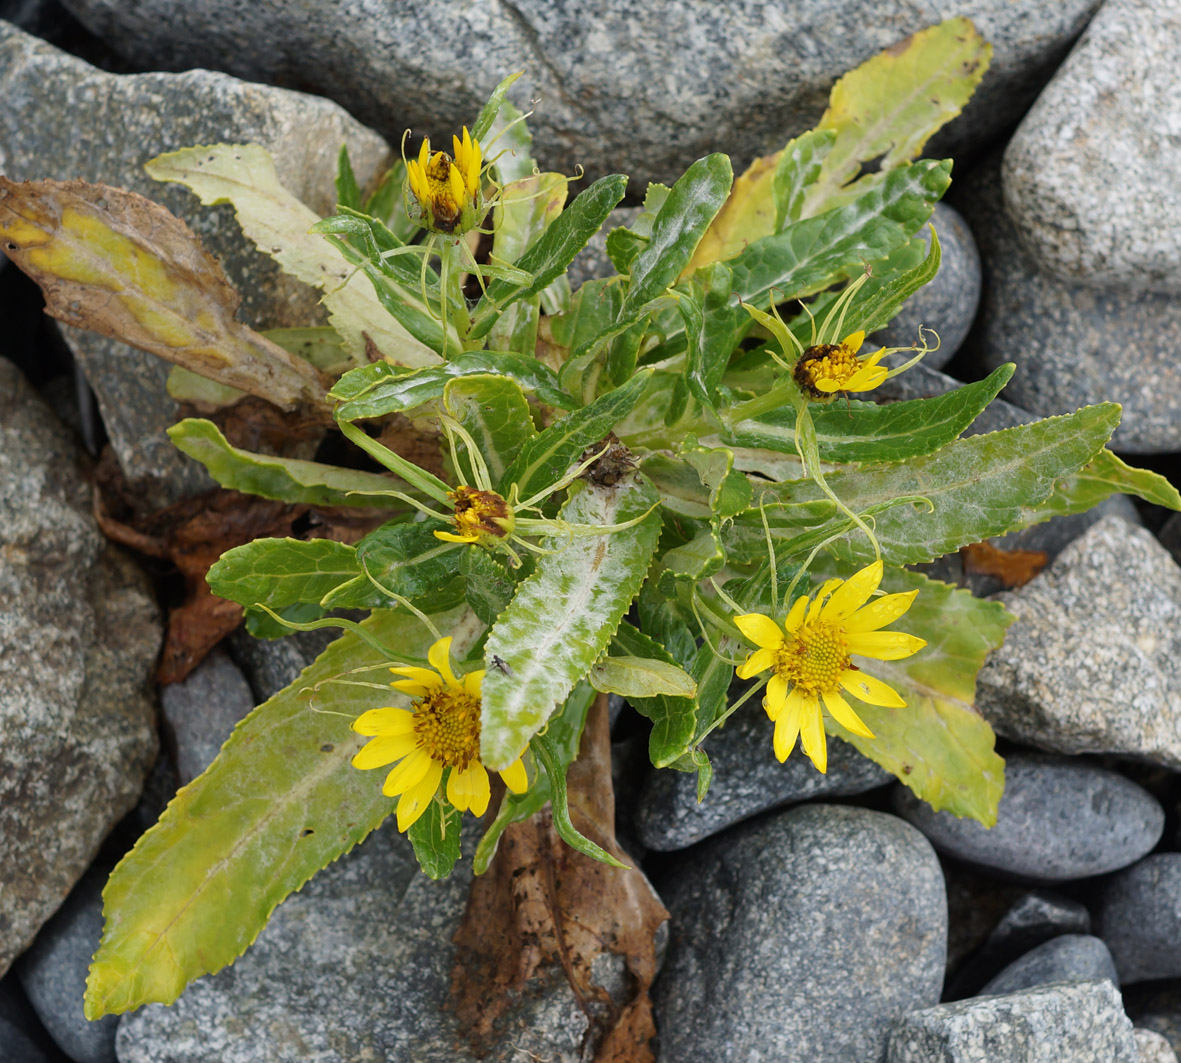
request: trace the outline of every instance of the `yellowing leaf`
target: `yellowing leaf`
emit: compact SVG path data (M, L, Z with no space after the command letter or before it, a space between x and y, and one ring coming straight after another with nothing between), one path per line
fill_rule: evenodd
M0 176L0 239L9 258L43 288L47 312L61 321L128 343L209 378L268 400L285 409L323 406L327 380L312 366L235 320L240 299L217 263L186 224L158 204L130 191L82 181L13 181Z
M330 240L307 231L322 219L282 185L269 152L257 145L217 145L187 148L155 157L144 168L154 180L183 183L206 205L231 203L243 232L263 252L271 256L285 272L323 291L331 326L338 332L355 364L368 362L367 350L375 347L388 360L415 368L439 362L437 354L411 336L381 305L369 279L351 266Z

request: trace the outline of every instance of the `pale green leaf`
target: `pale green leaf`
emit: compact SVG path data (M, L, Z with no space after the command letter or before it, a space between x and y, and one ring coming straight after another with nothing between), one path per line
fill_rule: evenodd
M609 656L594 664L589 674L590 683L600 692L613 693L629 698L644 698L665 695L689 698L696 696L696 681L678 665L657 659L632 656Z

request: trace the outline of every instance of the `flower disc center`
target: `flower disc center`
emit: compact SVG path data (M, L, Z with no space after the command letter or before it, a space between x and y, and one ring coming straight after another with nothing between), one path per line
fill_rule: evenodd
M414 705L414 727L419 746L435 761L462 771L478 756L480 735L480 699L452 688L442 688L428 693Z
M848 381L859 369L860 363L855 353L844 344L836 345L826 344L808 347L800 357L793 372L796 382L807 388L815 388L818 383L823 381L841 385Z
M851 668L844 628L829 623L817 622L801 628L793 640L785 648L791 671L790 677L802 691L809 695L836 691L842 674Z

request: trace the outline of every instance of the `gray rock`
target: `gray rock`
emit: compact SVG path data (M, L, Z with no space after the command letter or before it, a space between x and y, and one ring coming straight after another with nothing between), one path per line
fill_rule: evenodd
M1024 891L1019 885L979 874L977 870L945 857L942 862L947 893L949 915L948 970L952 975L972 956L984 947L994 929L1008 910L1018 902ZM953 994L954 998L968 995L1013 956L1009 956L983 977L976 979L968 991Z
M936 204L931 221L938 234L941 250L940 267L934 279L908 299L898 314L886 328L872 335L867 342L876 346L907 347L918 342L920 326L937 331L940 339L940 347L924 357L922 364L932 370L939 370L955 355L967 335L976 312L981 290L981 264L974 238L962 216L950 205L941 202ZM930 246L929 228L924 227L918 235ZM911 356L908 351L892 357L899 364Z
M988 657L977 679L976 706L999 733L1026 744L1067 753L1106 752L1122 754L1176 769L1181 768L1181 569L1148 531L1107 516L1067 547L1051 565L1021 589L997 596L1018 619L1009 629L1004 644Z
M1181 977L1181 853L1159 853L1149 856L1114 876L1105 884L1096 915L1097 931L1110 948L1123 983L1132 983L1153 979Z
M231 968L193 983L171 1007L151 1005L123 1018L117 1041L119 1063L289 1063L293 1060L340 1063L368 1060L413 1061L417 1063L477 1063L455 1014L448 1006L455 946L450 943L464 912L471 880L470 845L479 835L478 826L470 817L465 832L465 857L449 880L434 882L419 873L408 844L389 823L283 903L253 946ZM561 973L507 1015L486 1059L542 1059L556 1063L578 1063L587 1019Z
M1006 759L1004 793L1000 803L996 825L989 829L970 819L959 819L946 812L936 812L899 784L894 790L894 804L898 811L923 832L940 851L1000 873L1028 881L1048 883L1093 876L1128 866L1149 852L1160 838L1164 824L1164 810L1149 793L1119 774L1088 763L1017 752Z
M1133 1030L1138 1056L1138 1063L1177 1063L1177 1056L1167 1038L1163 1035L1153 1030L1137 1027Z
M94 522L84 459L14 367L0 359L0 867L0 974L27 945L91 862L103 838L137 800L157 749L150 677L162 634L155 598L141 572L126 555L103 541Z
M908 1015L893 1029L885 1063L1065 1063L1137 1063L1137 1052L1131 1023L1125 1015L1118 991L1108 980L1047 985L1003 996L986 997L940 1005Z
M1181 366L1176 359L1172 337L1181 331L1181 302L1167 295L1100 290L1060 280L1040 270L1019 241L1016 227L1001 204L998 159L976 167L958 186L952 198L975 233L985 273L979 313L959 361L987 371L1005 362L1016 362L1017 369L1005 392L1008 400L1040 416L1053 416L1105 400L1122 403L1123 418L1111 445L1120 453L1141 454L1168 453L1181 450Z
M51 1056L33 1041L22 1028L0 1016L0 1063L60 1063L61 1057Z
M22 985L39 1018L63 1051L78 1063L116 1063L115 1039L120 1017L113 1014L91 1023L83 1016L82 1003L90 961L98 946L103 928L102 891L109 873L109 867L96 865L84 876L58 911L41 930L34 943L17 966Z
M110 75L0 22L0 91L7 103L0 117L0 171L14 179L81 177L131 189L157 201L185 220L222 264L243 299L240 315L246 323L266 328L317 323L319 293L287 277L241 235L230 205L206 208L183 186L153 182L143 171L143 163L159 153L193 145L226 142L256 142L271 151L285 185L313 209L326 214L335 202L335 160L341 144L347 141L359 182L368 183L390 162L387 145L333 104L298 93L249 84L201 69L181 74ZM170 365L160 359L92 333L63 326L62 332L94 388L110 439L131 487L147 508L154 508L211 485L202 467L179 453L163 432L176 418L175 405L164 391Z
M10 971L8 975L0 980L0 1063L69 1063L66 1057L39 1023L14 971Z
M1177 66L1177 43L1181 38L1181 5L1175 0L1106 0L1073 50L1019 126L1005 151L1003 196L1023 242L1042 269L1069 282L1139 292L1181 293L1181 73Z
M1088 935L1091 930L1090 912L1081 903L1047 891L1035 891L1022 894L996 923L967 964L948 979L944 993L944 1000L955 1000L975 995L986 982L1012 961L1059 935ZM949 881L949 909L952 894Z
M256 704L260 704L295 681L303 670L332 642L341 635L336 629L323 629L307 632L296 632L277 640L255 639L242 627L230 635L229 647L234 661L248 679Z
M225 651L219 647L209 654L199 666L182 681L162 687L160 698L165 733L173 750L179 784L186 785L199 775L213 760L234 727L255 705L254 695L244 676Z
M771 746L772 726L758 706L751 705L712 734L705 745L715 773L706 799L699 805L696 795L696 775L668 770L651 770L647 776L636 813L636 825L642 842L651 849L665 852L689 846L759 812L816 797L854 795L888 783L893 776L840 740L830 742L828 772L821 775L806 757L790 757L782 764L775 759Z
M786 8L770 0L747 0L722 7L700 0L649 5L639 20L632 0L600 0L591 10L570 0L520 0L511 4L472 4L458 0L408 7L330 0L313 5L255 4L232 0L191 0L181 12L169 1L68 0L67 5L86 26L134 62L156 68L211 67L251 79L297 86L336 100L396 143L404 126L448 137L475 116L494 86L508 71L525 70L510 97L522 104L540 100L531 123L541 166L571 172L581 163L592 177L614 170L634 175L633 194L641 194L647 180L671 181L693 160L712 151L728 151L743 165L755 154L775 149L820 118L832 83L846 71L904 37L954 13L969 15L996 51L983 85L943 146L979 143L1018 119L1097 5L1096 0L1067 0L1050 6L1033 0L965 0L956 8L884 0L874 6L873 17L827 0Z
M1153 1031L1163 1036L1176 1053L1181 1053L1181 981L1173 980L1124 987L1124 996L1127 1012L1137 1027Z
M666 967L654 989L664 1063L806 1059L811 1063L880 1059L890 1024L906 1012L938 1001L945 958L947 915L942 875L936 857L920 834L890 815L849 806L811 805L790 810L709 841L670 871L661 888L673 922Z
M1110 951L1101 939L1092 935L1066 934L1049 940L1020 957L984 985L979 995L1003 995L1034 987L1058 982L1107 978L1118 988L1119 978Z

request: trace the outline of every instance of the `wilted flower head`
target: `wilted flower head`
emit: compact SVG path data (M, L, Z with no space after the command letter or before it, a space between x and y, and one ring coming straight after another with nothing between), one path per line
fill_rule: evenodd
M441 151L431 152L429 138L424 138L417 160L407 161L407 182L410 213L424 229L443 234L460 234L477 226L481 219L482 198L480 184L482 157L480 145L471 139L468 129L463 127L462 138L453 136L453 155Z

